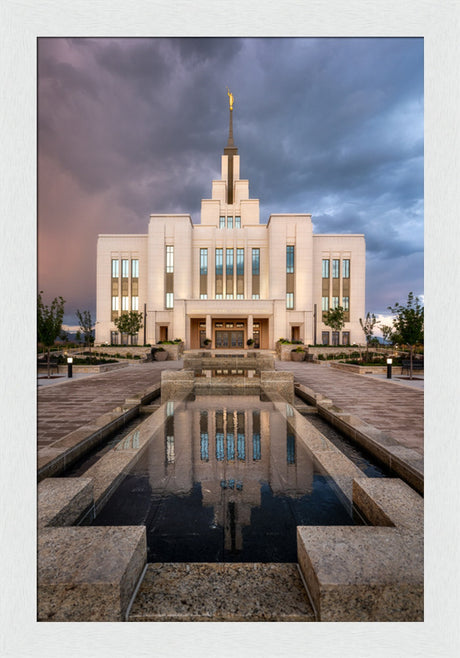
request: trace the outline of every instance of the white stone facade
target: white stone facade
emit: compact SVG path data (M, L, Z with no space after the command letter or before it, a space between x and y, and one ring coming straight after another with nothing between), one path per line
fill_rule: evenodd
M213 181L211 199L202 199L200 224L193 224L190 215L151 214L147 235L99 235L97 251L97 309L96 344L122 342L112 319L125 310L137 310L144 314L145 326L139 333L138 343L155 343L160 340L181 338L187 348L199 348L206 337L211 340L211 347L246 348L248 338L254 338L256 348L272 349L279 338L298 339L307 344L337 341L341 344L363 343L363 334L358 320L365 316L365 241L363 235L313 235L311 214L272 214L267 224L260 224L259 199L249 199L249 181L240 179L240 161L233 144L221 157L221 180ZM339 336L322 323L322 308L335 305L348 307L347 321Z

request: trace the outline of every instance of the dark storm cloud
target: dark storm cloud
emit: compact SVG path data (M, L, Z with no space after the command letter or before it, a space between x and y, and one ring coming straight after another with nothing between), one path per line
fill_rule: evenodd
M395 291L423 293L423 42L419 39L39 39L39 286L53 296L61 293L68 301L66 317L71 324L77 297L80 305L95 309L95 247L97 233L120 232L145 233L150 212L189 212L199 222L201 198L209 198L212 179L220 175L220 157L228 135L227 85L235 95L234 134L241 158L241 177L249 179L251 197L260 198L262 222L275 212L311 212L316 232L365 233L368 257L368 310L383 313ZM52 248L56 234L65 236L66 230L79 245L79 262L63 263L58 273L53 269Z

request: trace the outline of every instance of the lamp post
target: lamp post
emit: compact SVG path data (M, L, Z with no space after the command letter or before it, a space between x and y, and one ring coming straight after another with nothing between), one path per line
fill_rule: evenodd
M73 357L69 356L68 358L67 356L67 374L68 378L72 378L72 371Z
M393 358L389 357L386 359L387 367L387 379L391 379L392 377L392 359Z

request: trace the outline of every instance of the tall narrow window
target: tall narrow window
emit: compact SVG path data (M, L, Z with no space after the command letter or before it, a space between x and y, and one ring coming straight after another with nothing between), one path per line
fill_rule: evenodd
M294 246L287 246L286 249L286 273L294 273Z
M127 259L122 259L122 276L123 278L127 278L129 275L129 260Z
M294 273L294 246L289 244L286 248L286 309L294 309L294 292L295 288Z
M236 216L235 219L235 228L237 229L241 228L241 218L240 216Z
M322 262L322 278L329 278L329 259L323 259Z
M174 247L172 246L166 246L166 273L173 273L174 271Z
M243 276L244 274L244 249L240 248L238 249L237 250L237 276Z
M333 295L331 303L331 307L334 311L335 308L336 310L339 305L339 297Z
M207 285L208 263L208 252L207 248L201 248L200 251L200 299L207 299Z
M221 275L223 275L223 249L221 248L217 248L216 251L216 274Z
M232 216L228 216L227 219L227 228L229 229L233 229L233 218Z
M233 299L233 285L234 263L234 249L226 249L226 299Z
M252 299L260 299L260 248L253 248L252 251Z
M208 267L207 249L205 248L201 248L200 251L200 274L203 275L207 275L208 271L207 269Z
M338 259L333 259L332 264L332 277L335 278L339 278L340 260Z
M221 229L225 228L225 216L220 216L219 221L219 229Z
M111 263L112 265L112 278L118 278L119 276L119 260L117 259L112 259Z
M137 259L132 259L131 262L131 274L132 278L138 278L139 276L139 260Z
M322 299L322 311L324 312L329 310L329 297L325 296L323 296Z
M237 252L237 262L236 267L237 273L236 271L237 277L237 286L236 295L237 299L244 299L244 249L238 247Z
M342 262L342 277L345 278L349 278L350 276L350 259L344 259Z
M122 311L128 311L129 309L129 297L127 296L122 296Z
M171 245L167 245L166 248L165 280L165 308L169 309L173 308L174 304L174 247Z
M215 285L215 299L222 299L223 295L223 248L216 248L215 253L215 278L216 276Z
M349 311L349 298L348 296L344 296L342 299L342 303L343 309L345 312Z
M112 311L118 311L119 307L119 298L117 297L112 297Z
M138 305L138 296L132 296L132 300L131 307L133 311L137 311L139 310Z

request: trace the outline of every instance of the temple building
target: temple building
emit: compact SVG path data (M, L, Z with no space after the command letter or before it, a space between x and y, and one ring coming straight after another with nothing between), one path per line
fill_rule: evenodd
M118 315L131 309L144 314L144 326L132 342L154 344L160 340L183 339L187 349L200 348L208 338L213 348L244 348L251 337L256 348L273 349L278 338L300 340L306 344L350 344L363 342L363 333L358 319L365 317L365 240L363 234L313 234L311 214L271 214L266 224L260 221L259 200L250 198L248 180L240 178L240 157L233 138L233 98L230 94L229 138L221 159L221 178L212 182L211 198L201 201L201 223L193 223L190 214L151 214L147 234L98 235L97 252L97 311L96 344L126 342L127 337L119 335L113 321ZM323 323L323 312L341 305L345 311L345 326L337 333Z

